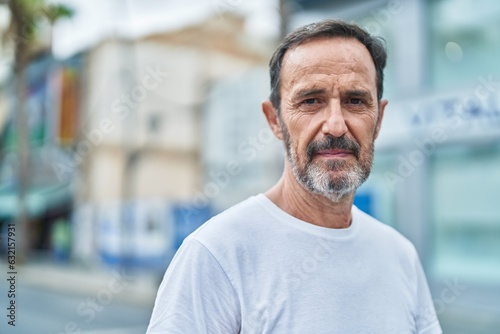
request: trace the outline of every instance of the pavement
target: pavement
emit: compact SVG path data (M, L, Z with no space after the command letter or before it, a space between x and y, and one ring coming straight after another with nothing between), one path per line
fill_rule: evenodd
M161 278L161 273L148 270L125 270L118 267L114 268L95 265L91 266L72 263L57 263L49 261L31 262L21 265L16 265L17 279L17 285L40 289L54 292L58 292L84 296L95 296L105 298L111 296L114 300L131 305L149 307L153 304ZM6 275L9 271L5 262L0 262L0 272Z

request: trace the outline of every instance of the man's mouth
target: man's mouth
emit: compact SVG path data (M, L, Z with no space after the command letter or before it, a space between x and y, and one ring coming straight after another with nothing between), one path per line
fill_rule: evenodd
M353 139L349 139L345 137L336 137L328 136L322 140L310 142L307 147L307 154L309 161L313 161L314 157L333 158L339 158L337 159L347 158L353 156L357 159L359 156L360 146Z
M316 153L318 156L328 158L346 158L350 156L354 156L353 152L349 150L337 149L329 149L327 150L321 150Z

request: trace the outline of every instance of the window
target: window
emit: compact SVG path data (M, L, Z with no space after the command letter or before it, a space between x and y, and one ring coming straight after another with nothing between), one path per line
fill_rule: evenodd
M435 253L434 274L438 277L456 277L476 281L486 281L485 283L500 283L500 145L494 146L482 146L456 147L437 150L431 162L431 217L435 231L434 249Z
M435 0L429 2L429 44L430 52L429 73L432 89L452 89L473 86L478 83L481 77L486 78L491 75L500 74L500 69L498 62L500 55L500 2L493 0L486 0L479 2L471 0Z

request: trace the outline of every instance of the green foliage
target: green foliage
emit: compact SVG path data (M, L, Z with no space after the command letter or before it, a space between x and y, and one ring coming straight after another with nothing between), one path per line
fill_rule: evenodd
M45 0L13 0L17 2L17 5L21 12L28 17L43 16L51 22L53 22L59 18L64 17L70 17L73 13L72 9L64 5L57 3L52 3Z
M1 37L3 45L13 45L20 49L15 59L22 63L22 58L25 58L27 53L29 53L30 45L33 45L39 32L44 26L51 25L60 18L70 17L74 14L73 9L62 4L46 0L7 0L9 8L11 12L11 20L10 25L7 31L3 32Z
M58 4L56 5L49 5L44 8L44 11L46 16L51 23L53 23L58 19L66 17L71 17L74 13L72 9L63 5Z
M70 7L57 3L51 3L46 0L10 0L17 2L14 4L10 4L11 11L13 11L12 22L10 23L24 26L27 35L35 35L39 24L45 20L52 24L60 18L71 17L74 13Z

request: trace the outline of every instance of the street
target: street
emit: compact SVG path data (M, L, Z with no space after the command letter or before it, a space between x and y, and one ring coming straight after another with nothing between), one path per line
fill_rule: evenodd
M95 304L93 308L87 307L93 296L50 291L45 289L29 287L22 285L17 287L16 302L16 318L15 327L8 325L9 318L5 316L7 312L5 305L6 298L2 297L2 313L0 327L0 333L13 334L64 334L68 333L93 334L112 334L116 333L127 334L144 334L150 317L152 307L144 307L127 304L120 300L115 299L110 301L108 305L101 305Z

